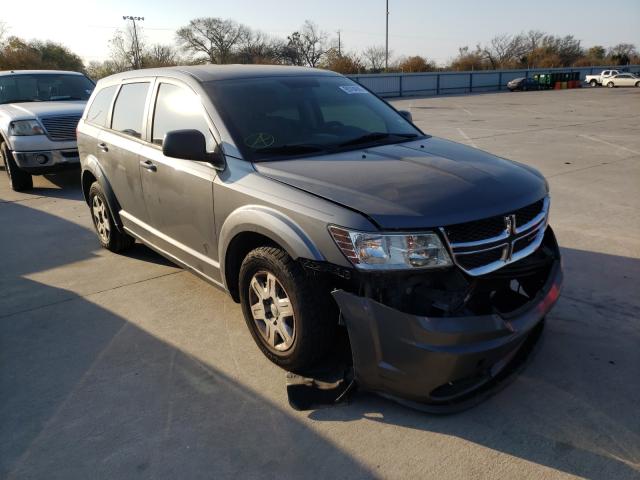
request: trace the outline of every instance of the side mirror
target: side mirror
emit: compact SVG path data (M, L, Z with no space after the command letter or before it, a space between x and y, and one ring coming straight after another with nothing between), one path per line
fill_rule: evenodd
M217 169L223 169L225 165L224 156L218 146L213 153L206 152L206 140L204 135L200 131L194 129L178 130L166 132L163 142L162 149L164 156L187 160L203 161L211 163Z
M412 123L413 123L413 121L411 112L405 110L402 110L398 111L398 113L403 116L406 120Z

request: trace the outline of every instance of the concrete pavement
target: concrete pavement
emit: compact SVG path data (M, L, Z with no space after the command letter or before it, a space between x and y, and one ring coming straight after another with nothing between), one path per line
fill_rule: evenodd
M3 172L0 177L0 478L410 478L639 478L640 470L640 206L640 89L584 89L580 90L491 94L396 100L395 106L412 111L416 123L428 133L465 143L539 168L548 177L552 194L552 223L563 250L567 284L560 302L548 319L540 350L524 372L509 387L476 408L453 416L439 417L416 412L371 395L359 394L351 405L308 412L295 412L287 405L284 372L267 361L253 343L239 308L224 294L140 245L120 257L100 248L78 185L77 172L36 178L32 193L12 193Z

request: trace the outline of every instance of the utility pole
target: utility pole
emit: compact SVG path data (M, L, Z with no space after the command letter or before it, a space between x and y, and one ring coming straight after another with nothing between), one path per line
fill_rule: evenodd
M135 68L138 69L142 68L142 65L140 47L137 32L137 28L136 21L144 21L144 17L136 16L123 16L123 20L131 20L133 26L134 42L133 48L134 64Z
M386 0L386 31L385 52L385 71L389 70L388 69L389 47L389 2L390 1Z
M338 55L340 58L341 54L341 31L339 30L337 31L338 39Z

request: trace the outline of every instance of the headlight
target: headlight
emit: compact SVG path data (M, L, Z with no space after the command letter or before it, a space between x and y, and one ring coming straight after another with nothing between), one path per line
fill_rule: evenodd
M35 120L22 120L14 121L10 123L9 132L10 135L19 136L40 135L44 135L44 131L38 121L34 119Z
M400 270L418 268L431 268L446 267L452 265L449 255L437 234L428 232L411 234L390 234L350 231L340 227L330 226L329 230L334 240L340 249L356 268L363 270Z

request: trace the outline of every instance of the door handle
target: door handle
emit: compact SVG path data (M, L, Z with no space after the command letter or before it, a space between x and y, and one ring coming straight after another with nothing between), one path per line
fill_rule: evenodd
M153 172L157 171L157 168L155 164L149 160L144 160L146 161L140 161L140 166L145 169Z
M99 143L97 146L100 151L104 152L108 152L108 146L104 143Z

